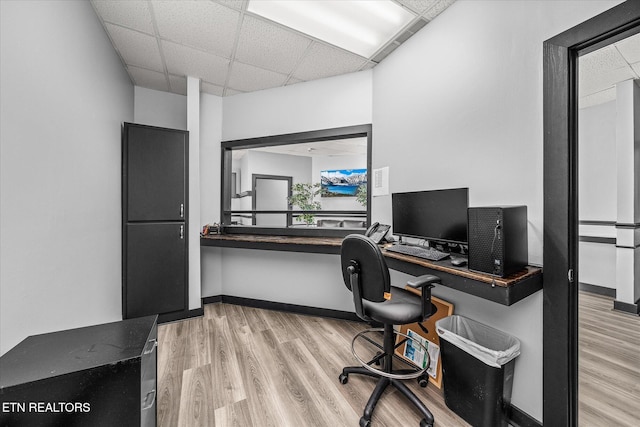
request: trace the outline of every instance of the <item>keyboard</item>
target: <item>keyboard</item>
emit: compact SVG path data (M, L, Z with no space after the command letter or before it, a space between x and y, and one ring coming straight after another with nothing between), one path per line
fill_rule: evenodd
M426 247L409 245L393 245L385 249L388 251L408 255L414 256L416 257L433 261L438 261L449 257L449 253L442 252L435 249Z

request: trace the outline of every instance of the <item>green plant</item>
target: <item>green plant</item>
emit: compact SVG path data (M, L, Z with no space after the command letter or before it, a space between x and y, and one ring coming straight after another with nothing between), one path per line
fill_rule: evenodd
M292 184L292 195L287 199L292 206L296 206L301 210L307 211L311 210L313 211L321 209L321 203L316 201L315 202L315 197L323 192L322 191L320 183L313 184L305 183ZM297 216L296 221L302 221L309 225L314 224L315 215L310 213L305 213Z
M366 208L367 206L367 188L366 184L362 184L360 185L359 185L357 190L356 193L356 201Z

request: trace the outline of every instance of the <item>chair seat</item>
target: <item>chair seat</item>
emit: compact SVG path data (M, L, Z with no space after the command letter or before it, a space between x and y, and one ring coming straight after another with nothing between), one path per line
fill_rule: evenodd
M367 300L363 300L363 306L365 314L374 320L381 323L398 325L403 324L408 324L421 321L422 317L421 297L404 289L393 286L390 287L391 299L380 302L372 302Z

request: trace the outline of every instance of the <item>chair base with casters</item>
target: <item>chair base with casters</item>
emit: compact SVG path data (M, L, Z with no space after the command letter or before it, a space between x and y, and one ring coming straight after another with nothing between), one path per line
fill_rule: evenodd
M412 378L417 379L420 386L427 387L428 379L425 373L426 369L393 369L394 351L408 339L413 339L407 336L396 345L394 325L407 324L424 321L438 310L431 302L431 289L434 283L441 282L437 276L429 275L421 276L409 281L408 285L422 290L422 297L400 288L392 287L390 283L388 269L379 247L371 240L361 235L349 235L343 241L341 251L341 262L345 284L352 292L357 315L365 321L372 321L383 324L382 347L371 340L367 340L382 350L367 363L354 353L353 344L362 333L355 337L351 347L354 355L363 365L357 366L345 367L339 377L341 384L347 384L350 374L364 375L377 379L376 385L365 407L359 423L360 427L370 427L374 409L387 387L393 386L415 406L423 417L419 427L433 427L434 417L427 407L409 388L403 381ZM380 365L381 369L373 368L373 364Z
M369 427L375 406L388 386L393 386L407 398L420 412L424 417L420 422L420 427L433 427L434 419L432 414L424 404L403 382L408 379L417 379L418 384L422 387L428 386L428 379L425 373L426 369L395 369L391 368L395 350L406 342L406 337L397 344L393 325L385 325L384 330L382 352L378 353L374 358L367 362L362 362L362 366L344 367L339 377L340 384L347 384L350 373L369 376L378 379L376 386L366 405L359 424L362 427ZM371 368L371 364L382 365L382 370ZM380 328L368 329L362 332L371 332L380 330ZM358 334L352 342L352 352L355 340L360 336Z

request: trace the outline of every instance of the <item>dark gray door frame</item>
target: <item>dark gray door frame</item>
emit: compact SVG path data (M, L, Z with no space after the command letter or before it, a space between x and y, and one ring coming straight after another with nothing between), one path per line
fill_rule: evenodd
M578 231L578 83L577 60L579 56L620 40L640 31L640 0L629 0L544 42L543 50L544 84L544 241L543 246L544 280L543 305L543 426L577 426L578 378Z
M256 210L257 194L257 179L263 179L280 180L287 181L288 185L288 199L292 196L292 176L285 176L262 174L252 174L252 195L253 193L252 202L252 211L257 211ZM287 213L287 226L291 225L293 220L291 213ZM254 212L252 215L252 224L256 226L256 213ZM289 204L289 210L291 207Z

